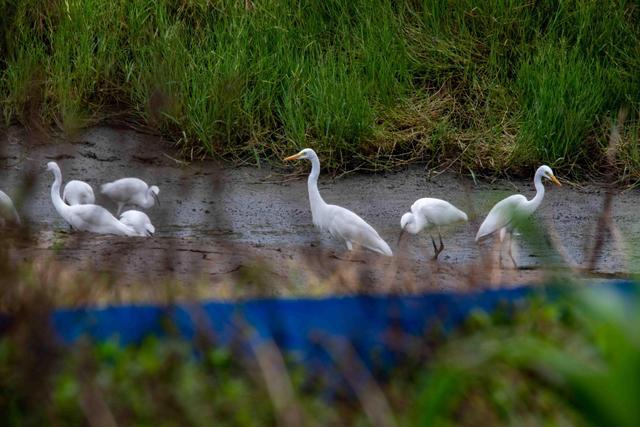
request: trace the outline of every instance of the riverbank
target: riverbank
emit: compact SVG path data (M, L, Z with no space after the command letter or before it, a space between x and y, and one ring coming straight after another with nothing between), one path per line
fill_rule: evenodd
M630 110L617 165L620 178L632 182L640 180L640 156L637 143L640 84L640 11L634 3L577 1L569 5L548 1L508 6L501 2L377 2L372 0L315 2L247 2L231 0L214 3L198 1L116 2L101 0L54 2L0 0L0 28L0 109L6 123L60 129L71 137L93 124L119 121L150 130L175 142L188 157L240 158L257 165L312 145L330 170L397 170L408 163L428 163L457 171L526 177L533 166L543 162L579 177L602 168L610 121L624 105Z

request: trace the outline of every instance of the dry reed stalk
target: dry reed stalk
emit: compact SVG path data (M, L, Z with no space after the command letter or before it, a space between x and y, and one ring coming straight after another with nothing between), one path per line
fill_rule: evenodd
M616 192L615 185L615 161L621 139L620 132L624 124L628 111L626 108L621 108L618 113L616 122L612 125L608 144L606 159L607 159L606 174L607 182L605 186L605 194L603 200L603 207L596 226L596 237L587 262L587 270L592 272L595 270L598 258L604 246L607 233L615 239L621 237L618 232L614 234L614 230L612 218L613 198ZM624 244L619 243L620 247L624 247Z

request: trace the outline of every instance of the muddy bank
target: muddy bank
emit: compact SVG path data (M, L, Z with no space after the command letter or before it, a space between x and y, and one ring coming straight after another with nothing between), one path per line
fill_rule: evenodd
M316 284L323 280L336 280L338 288L349 281L335 278L337 270L353 270L373 290L396 283L400 289L464 289L485 284L518 283L537 280L542 274L538 267L560 260L545 238L537 238L534 245L519 245L518 260L523 269L487 269L483 248L473 241L477 227L495 201L516 191L531 197L534 191L531 181L483 183L445 173L429 179L423 167L414 167L398 173L375 175L350 175L334 180L321 174L320 189L326 201L352 209L375 227L396 253L394 260L363 252L347 254L342 244L328 235L317 233L311 222L305 176L286 175L293 170L223 166L211 161L185 163L175 160L179 157L169 143L130 130L96 127L69 141L33 135L22 129L12 128L4 135L0 155L2 190L13 196L31 172L36 180L19 211L37 235L37 244L20 250L19 256L25 259L53 258L78 270L115 272L123 284L174 277L186 282L195 279L219 283L234 281L256 265L270 272L264 293L322 293ZM147 211L157 230L156 236L148 239L71 234L50 203L50 187L53 177L44 170L47 161L57 160L63 171L63 180L81 179L92 185L99 203L115 212L115 207L99 194L100 184L126 176L136 176L160 187L162 204ZM580 267L595 236L595 224L602 205L603 190L597 186L565 187L549 190L536 216L553 240L555 236L571 263ZM427 236L410 236L400 250L396 245L401 215L408 210L415 199L426 196L444 198L469 213L469 223L453 227L444 235L445 249L438 264L431 262L432 248ZM626 275L637 265L639 194L630 190L615 198L613 219L628 248L607 240L597 270L608 275Z

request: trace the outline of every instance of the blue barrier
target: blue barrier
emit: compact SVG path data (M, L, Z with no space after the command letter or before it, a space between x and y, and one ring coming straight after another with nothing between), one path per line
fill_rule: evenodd
M87 335L97 340L115 338L124 345L140 342L147 334L162 335L168 333L165 326L168 320L174 324L179 334L188 339L193 338L199 329L212 333L221 344L229 344L238 332L250 333L258 339L272 340L285 350L298 350L303 348L310 334L316 332L374 342L383 331L392 325L411 335L420 335L437 321L446 329L457 326L473 310L491 311L500 303L511 304L531 294L535 288L529 287L520 287L509 289L493 290L471 293L431 293L415 296L353 296L318 298L276 298L254 299L237 302L204 302L196 304L181 304L173 306L135 305L101 308L58 309L53 316L54 328L64 343L72 343L82 336Z
M199 334L205 334L218 345L227 346L236 342L254 349L263 342L273 342L282 350L305 364L324 364L333 357L327 349L331 342L348 343L368 366L393 364L395 344L400 341L423 336L436 326L446 331L458 326L475 310L490 312L501 304L513 307L534 293L553 298L554 291L548 291L541 287L523 287L468 293L432 293L415 296L353 296L312 299L255 299L238 302L207 302L169 306L135 305L103 308L58 309L52 316L52 326L62 343L71 344L84 336L100 341L115 339L122 345L139 343L148 335L165 336L169 334L176 334L191 340ZM621 281L608 283L606 287L625 293L638 292L635 283Z

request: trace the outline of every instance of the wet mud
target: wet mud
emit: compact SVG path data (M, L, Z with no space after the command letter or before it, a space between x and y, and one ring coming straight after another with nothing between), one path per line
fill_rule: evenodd
M229 294L238 283L244 283L252 293L275 295L350 292L401 292L507 286L538 281L549 272L583 268L597 235L596 224L602 208L604 188L596 185L551 187L535 217L542 231L533 238L519 237L515 250L520 268L515 270L505 254L502 269L496 261L498 255L491 241L478 245L473 239L480 223L495 201L516 191L532 198L534 191L532 181L511 181L479 182L445 172L437 175L417 165L401 172L378 174L349 174L336 179L321 173L319 189L327 202L347 207L366 219L393 248L394 258L386 258L361 250L348 253L342 243L314 229L307 199L306 175L275 167L236 167L211 161L183 161L173 145L156 137L124 129L102 127L91 129L72 139L36 136L22 128L10 128L0 139L0 188L18 200L20 214L36 235L36 242L19 248L16 257L26 260L52 259L75 270L112 273L123 286L138 285L152 286L157 281L174 278L185 284L199 282L213 294ZM160 187L161 205L146 210L157 230L152 238L126 238L70 232L51 204L50 189L53 178L46 170L46 162L56 160L62 169L64 182L78 178L91 184L97 197L96 202L115 212L115 206L99 194L100 184L133 175ZM617 238L607 236L596 266L596 275L620 278L637 271L639 235L638 222L640 195L632 189L616 195L612 215ZM409 236L398 246L400 216L420 197L444 198L469 214L470 221L447 229L443 235L445 248L437 262L432 261L433 249L428 235ZM25 175L35 177L33 186L20 202Z

